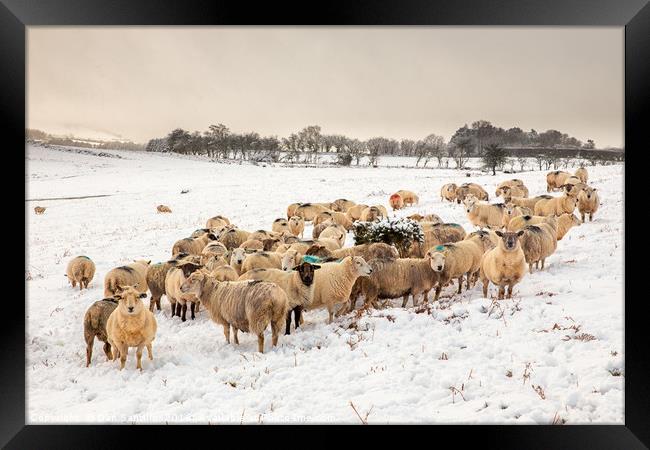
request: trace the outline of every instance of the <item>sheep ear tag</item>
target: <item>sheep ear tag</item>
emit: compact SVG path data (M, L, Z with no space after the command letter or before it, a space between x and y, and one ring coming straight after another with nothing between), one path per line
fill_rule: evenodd
M439 245L435 247L435 250L438 251L442 251L444 250L444 246L443 245Z

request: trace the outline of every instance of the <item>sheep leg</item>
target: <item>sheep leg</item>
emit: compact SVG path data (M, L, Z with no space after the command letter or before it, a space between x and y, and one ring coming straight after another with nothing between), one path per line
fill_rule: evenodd
M500 300L504 298L505 287L503 286L499 286L498 295L498 300Z
M72 279L71 281L73 289L74 288L76 287L76 280Z
M293 310L294 312L295 310L295 309L287 312L286 320L285 321L286 325L285 330L285 335L290 335L291 315ZM298 327L298 323L296 320L296 327Z
M114 358L113 357L111 350L111 345L109 342L105 342L103 348L106 355L109 361L110 361Z
M545 265L545 258L541 260L541 269L543 270Z
M124 369L128 353L128 347L126 344L122 344L119 349L120 359L120 370Z
M509 284L507 288L507 298L512 298L513 284Z
M593 218L593 213L589 213L589 221L591 222ZM584 222L584 219L583 220Z
M150 342L146 344L147 352L148 352L148 356L149 360L153 360L152 345L152 343Z
M584 224L585 218L585 213L581 213L581 220Z
M239 345L238 334L238 330L237 328L233 326L232 328L233 334L233 339L235 344L238 345Z
M532 263L529 263L529 272L532 273L533 273L533 269L534 263L530 262Z
M94 336L90 336L89 338L86 338L87 347L86 351L87 361L86 367L89 367L91 361L93 346L94 340Z
M181 319L183 322L186 321L187 303L184 303L182 306L182 317Z
M403 296L402 307L405 308L408 302L409 296L408 294L407 294ZM414 302L415 304L415 300L414 298Z
M156 302L153 294L152 293L150 300L149 307L149 309L152 313L154 310L154 306Z
M459 294L462 293L462 287L463 279L463 275L461 275L458 279L458 289L457 293Z
M483 286L483 297L486 298L487 298L489 283L488 279L482 277L481 279Z
M83 281L82 279L79 283L79 290L81 291L83 288Z
M144 370L142 368L141 358L142 360L142 351L144 346L145 345L141 344L137 347L136 354L137 363L136 368L141 370L140 371Z
M333 305L328 305L328 314L329 312L328 324L331 324L333 321L334 313L333 309Z
M277 346L279 335L281 328L282 323L280 319L271 323L272 333L272 346Z
M195 318L195 313L196 305L193 301L191 304L190 310L191 308L191 319L194 320Z
M466 290L469 290L470 288L470 280L473 275L471 272L467 272L466 277Z
M264 335L265 334L261 333L259 334L258 335L258 350L260 353L264 353Z
M301 323L303 322L302 315L303 308L302 306L298 306L294 308L294 316L295 328L298 328Z
M227 343L230 344L230 324L225 324L223 325L224 335Z

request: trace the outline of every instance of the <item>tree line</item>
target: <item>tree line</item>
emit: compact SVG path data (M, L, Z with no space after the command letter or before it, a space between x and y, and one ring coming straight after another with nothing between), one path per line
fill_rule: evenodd
M494 169L508 163L508 156L521 159L539 156L542 166L561 164L561 158L555 150L562 151L577 158L582 154L592 154L582 150L595 150L595 142L590 139L585 142L556 130L549 130L539 133L535 130L525 131L517 127L506 129L494 126L490 121L480 120L458 129L447 143L442 136L433 133L419 140L378 137L362 140L338 134L324 134L320 126L311 125L286 137L262 136L256 132L235 133L223 124L211 125L205 132L192 132L179 128L172 130L167 136L150 140L145 147L146 151L202 155L215 159L235 159L257 161L317 164L325 154L335 154L335 165L359 165L364 158L369 166L376 166L381 156L408 156L416 158L416 166L426 167L433 160L440 167L450 159L461 169L470 157L481 157L489 168Z

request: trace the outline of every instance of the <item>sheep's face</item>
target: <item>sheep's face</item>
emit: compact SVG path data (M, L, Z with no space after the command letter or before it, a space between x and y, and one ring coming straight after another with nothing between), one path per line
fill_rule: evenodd
M477 210L477 201L475 197L471 197L471 198L466 199L465 203L466 207L466 212L468 213L472 213Z
M361 257L360 256L356 256L352 258L354 266L357 272L360 276L366 276L370 275L373 271L372 267Z
M444 254L438 251L428 251L426 257L429 261L431 269L435 272L441 272L444 268L446 258Z
M304 224L304 220L302 217L296 216L292 216L289 220L289 225L294 228L296 228L300 227L301 224Z
M518 239L524 234L524 230L520 230L516 232L507 232L495 231L495 233L500 239L499 245L501 249L508 252L515 251L518 247Z
M295 267L296 263L295 258L296 260L297 252L294 250L289 250L283 255L281 263L282 269L282 270L286 271L290 271L291 270Z
M180 290L184 295L192 299L197 298L201 295L201 291L203 286L203 282L206 278L206 274L203 270L192 272L192 274L181 284Z
M144 307L142 300L148 294L139 292L132 286L124 286L113 296L118 302L118 307L121 313L127 315L136 315L143 311Z
M320 268L320 266L311 264L307 262L304 262L299 265L293 269L297 271L303 284L307 286L311 286L314 280L314 271Z
M231 257L231 263L239 265L241 265L244 261L247 255L245 249L241 248L236 248L232 250Z
M583 195L589 200L596 196L595 195L594 191L596 191L596 189L595 188L587 187L583 190Z

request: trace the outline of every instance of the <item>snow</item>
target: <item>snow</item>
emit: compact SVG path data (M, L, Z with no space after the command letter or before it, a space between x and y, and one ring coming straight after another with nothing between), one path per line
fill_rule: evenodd
M153 345L154 360L143 359L144 371L136 371L133 349L122 372L117 362L107 362L100 345L96 340L91 366L86 368L82 321L87 307L103 297L103 277L110 268L141 258L163 261L169 258L173 242L203 225L208 217L221 213L244 229L270 228L273 219L284 216L288 204L297 201L330 201L340 197L388 206L388 195L401 188L418 193L421 204L398 212L398 216L433 213L472 230L461 205L441 202L439 192L445 182L478 182L492 195L498 182L513 176L502 174L465 177L465 171L398 168L294 168L224 164L172 155L103 150L120 158L29 145L27 153L27 199L109 195L105 197L25 202L28 209L27 324L27 423L278 423L282 422L361 423L351 404L368 423L549 423L557 416L569 423L624 424L623 277L623 165L588 167L591 183L598 188L602 204L593 221L572 229L547 261L548 269L528 275L516 286L514 299L497 302L482 297L480 282L468 292L450 298L454 288L445 288L439 302L426 308L399 307L400 299L390 307L357 318L352 314L326 324L326 311L307 312L304 326L271 348L267 338L265 354L258 354L256 337L241 333L239 346L226 344L221 327L213 323L202 309L194 322L170 318L169 303L163 298L163 310L155 313L159 329ZM74 290L63 276L68 260L77 255L88 255L98 268L89 290ZM545 193L545 172L517 172L533 194ZM171 207L173 214L157 214L155 206L162 203ZM31 212L35 205L48 207L42 216ZM574 339L584 333L596 338L591 340ZM350 232L346 246L354 242Z

